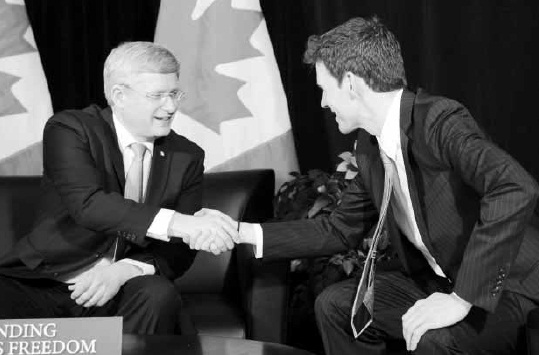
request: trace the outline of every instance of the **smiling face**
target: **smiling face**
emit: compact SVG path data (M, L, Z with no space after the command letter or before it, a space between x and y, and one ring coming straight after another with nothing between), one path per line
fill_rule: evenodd
M170 133L172 121L178 108L178 103L168 95L161 99L151 98L146 94L169 93L178 90L178 76L174 73L167 74L153 73L141 73L132 75L130 80L125 85L117 84L113 90L113 95L115 102L115 112L118 118L124 125L129 132L139 141L152 141L159 137L165 136Z
M328 108L333 112L340 131L344 134L349 133L359 128L363 128L372 134L373 111L369 100L371 91L367 86L362 79L350 73L346 74L341 83L331 74L322 62L317 62L315 66L317 79L317 85L322 89L322 94L321 107Z

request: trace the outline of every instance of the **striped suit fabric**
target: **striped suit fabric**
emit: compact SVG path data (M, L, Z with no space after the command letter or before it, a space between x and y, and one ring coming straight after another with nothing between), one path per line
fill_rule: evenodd
M489 314L500 309L499 304L502 294L512 293L519 300L522 295L532 302L539 302L539 231L534 224L533 215L538 194L537 184L519 163L489 140L464 106L447 98L432 96L421 90L417 92L404 91L401 101L400 117L401 145L416 222L425 245L448 279L438 280L422 255L398 230L390 208L387 218L387 226L391 242L398 254L402 267L402 284L408 283L407 278L415 279L414 283L422 285L421 290L428 293L440 289L453 292L474 305L473 309ZM376 138L359 129L356 151L359 173L344 194L341 204L332 214L308 220L264 224L264 259L291 258L327 255L358 247L365 236L369 235L377 221L383 193L384 172Z

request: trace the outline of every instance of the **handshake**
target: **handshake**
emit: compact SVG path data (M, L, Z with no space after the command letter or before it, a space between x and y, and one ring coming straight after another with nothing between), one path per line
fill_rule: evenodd
M178 213L174 213L168 229L168 236L180 238L192 249L207 251L216 255L234 248L235 244L243 243L256 244L255 229L254 225L249 223L235 221L227 215L217 210L204 208L192 215L187 215Z

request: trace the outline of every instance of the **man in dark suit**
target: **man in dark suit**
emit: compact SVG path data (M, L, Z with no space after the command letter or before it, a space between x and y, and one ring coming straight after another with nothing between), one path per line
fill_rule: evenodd
M195 254L183 240L191 244L218 235L210 250L216 254L233 246L232 238L238 237L231 219L212 216L193 216L201 207L201 184L203 177L204 152L194 143L171 130L171 124L183 94L179 89L179 63L167 49L150 42L127 42L112 50L106 61L104 69L104 90L110 107L103 109L93 105L82 110L69 110L55 114L45 125L43 141L44 153L43 193L34 230L21 238L12 251L0 261L0 318L80 317L123 315L125 333L151 334L175 332L182 302L172 281L182 275L193 262Z
M388 340L405 341L407 349L418 354L450 354L519 353L527 312L539 302L539 233L529 225L538 194L537 184L519 164L487 138L466 109L457 102L420 91L408 91L399 43L391 32L377 19L354 18L322 35L310 37L304 61L315 66L318 84L322 91L322 106L334 112L341 132L348 133L358 129L356 155L359 172L343 196L341 203L333 213L316 219L258 225L242 223L240 237L241 241L256 245L256 255L266 260L326 255L357 248L378 223L384 225L402 264L402 270L375 273L373 289L364 283L367 293L357 292L358 280L350 280L328 287L318 298L315 305L317 320L327 354L383 354ZM387 214L384 219L383 197L385 188L388 192ZM361 332L358 323L366 326Z

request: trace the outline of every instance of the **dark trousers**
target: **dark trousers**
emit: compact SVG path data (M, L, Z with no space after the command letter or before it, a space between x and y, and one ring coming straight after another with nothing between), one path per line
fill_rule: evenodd
M351 279L329 286L316 298L315 309L318 326L321 333L326 355L349 355L386 354L386 345L399 343L405 349L402 333L402 316L417 300L425 298L435 292L450 292L448 284L444 284L443 279L435 277L418 282L407 277L400 272L377 272L375 279L374 321L358 339L354 339L350 323L350 313L357 286L357 279ZM465 319L450 327L427 331L422 337L414 354L525 354L525 325L527 313L538 305L534 302L517 294L505 291L502 295L495 313L491 314L474 307Z
M85 317L116 316L123 316L123 333L148 334L169 334L178 333L178 323L181 307L181 299L172 282L163 277L156 275L135 277L124 284L116 296L101 307L90 307L86 308L78 305L70 298L71 293L68 289L66 284L54 280L40 279L19 279L0 275L0 319L40 318Z

